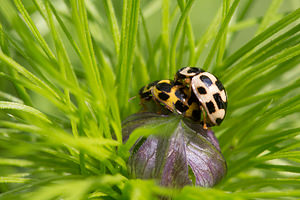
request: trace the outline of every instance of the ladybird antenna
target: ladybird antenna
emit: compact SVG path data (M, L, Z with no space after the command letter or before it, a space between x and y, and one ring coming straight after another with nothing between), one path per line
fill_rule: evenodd
M134 97L129 98L128 102L129 102L135 99L137 96L132 96Z

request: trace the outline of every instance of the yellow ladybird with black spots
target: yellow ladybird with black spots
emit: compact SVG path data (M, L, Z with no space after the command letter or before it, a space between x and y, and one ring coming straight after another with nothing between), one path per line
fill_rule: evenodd
M196 96L192 94L192 96L188 94L189 90L185 87L181 83L170 80L159 80L161 81L156 81L149 84L141 88L139 94L141 99L142 105L146 101L148 101L152 99L156 102L160 104L171 112L175 112L184 116L192 119L195 121L200 121L201 117L201 112L199 108L199 103Z

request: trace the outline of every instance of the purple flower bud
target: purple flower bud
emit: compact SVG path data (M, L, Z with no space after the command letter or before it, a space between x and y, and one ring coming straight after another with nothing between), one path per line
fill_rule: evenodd
M148 137L140 137L132 147L131 150L128 164L132 177L144 179L148 179L152 178L158 180L160 184L164 186L180 188L186 185L194 185L206 187L211 187L218 183L223 178L226 173L226 162L221 152L218 142L212 130L204 130L200 124L193 124L190 120L186 120L177 115L171 115L165 116L152 113L141 113L130 116L123 124L123 131L124 141L125 143L132 131L139 127L146 125L157 125L157 120L161 123L166 123L172 118L178 118L175 122L176 128L171 130L168 136L157 133Z

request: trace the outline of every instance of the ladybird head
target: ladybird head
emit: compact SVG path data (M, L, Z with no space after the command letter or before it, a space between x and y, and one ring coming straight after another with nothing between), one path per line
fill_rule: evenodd
M151 82L150 84L144 86L139 90L139 94L140 98L146 100L150 100L152 97L151 90L153 86L157 84L158 81L153 81L155 82Z

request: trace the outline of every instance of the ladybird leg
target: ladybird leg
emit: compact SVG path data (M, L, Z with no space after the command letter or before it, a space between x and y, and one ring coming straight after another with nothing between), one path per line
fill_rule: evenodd
M138 96L134 96L130 98L129 98L128 102L129 102L136 98Z
M153 99L156 104L159 108L157 112L157 114L162 114L162 106L161 105L157 100Z
M143 107L141 111L141 112L145 112L147 109L145 104L145 100L143 99L141 99L140 105Z
M203 114L203 129L208 129L207 126L206 122L207 122L206 118L206 114L205 110L201 105L200 107L201 111Z
M152 99L155 103L159 109L158 108L157 114L162 114L162 106L161 105L153 95L152 98Z

